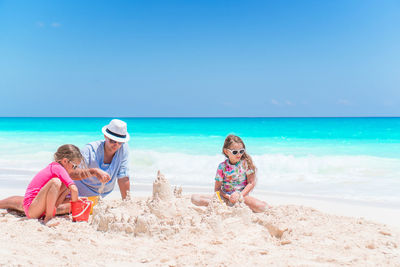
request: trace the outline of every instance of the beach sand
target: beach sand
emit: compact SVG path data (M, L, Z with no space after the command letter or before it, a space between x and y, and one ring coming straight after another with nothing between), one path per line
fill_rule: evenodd
M153 184L153 191L146 196L134 197L126 201L115 199L101 199L88 222L72 222L70 216L59 216L51 221L60 223L54 227L46 227L36 220L28 220L0 209L0 265L32 265L79 266L208 266L337 266L341 265L358 266L400 266L400 230L395 225L376 222L363 218L342 216L340 212L332 212L326 213L302 204L301 199L296 199L296 205L281 204L278 196L272 197L272 207L265 212L256 214L243 204L239 203L233 207L228 207L215 197L209 207L196 207L190 201L190 195L179 189L172 189L167 179L160 175ZM342 213L347 206L343 203L336 206ZM379 208L372 208L370 212L379 214ZM393 214L395 224L400 214ZM314 200L316 204L322 201Z

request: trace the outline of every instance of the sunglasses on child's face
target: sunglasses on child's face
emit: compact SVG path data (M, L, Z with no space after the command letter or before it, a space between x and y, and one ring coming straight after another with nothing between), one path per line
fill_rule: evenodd
M78 166L78 164L76 164L71 161L68 161L74 166L72 168L75 170Z
M229 151L234 155L235 155L239 154L237 153L244 154L245 150L246 149L234 150L226 149Z

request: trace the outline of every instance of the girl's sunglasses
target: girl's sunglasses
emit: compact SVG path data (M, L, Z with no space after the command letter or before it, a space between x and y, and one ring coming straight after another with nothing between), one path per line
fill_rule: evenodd
M72 167L74 170L79 166L71 161L68 161L74 166Z
M239 154L237 153L244 154L245 150L246 149L234 150L226 149L229 151L234 155L235 155Z

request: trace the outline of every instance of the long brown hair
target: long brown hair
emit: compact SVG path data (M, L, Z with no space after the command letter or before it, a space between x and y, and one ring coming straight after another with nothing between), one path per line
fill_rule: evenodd
M224 142L222 152L227 158L228 156L224 153L224 149L229 149L230 147L233 143L237 143L242 144L242 145L244 149L246 148L244 143L242 139L238 136L232 134L227 136ZM246 150L242 156L242 157L246 162L248 166L248 168L256 172L256 168L254 164L250 155L248 155Z

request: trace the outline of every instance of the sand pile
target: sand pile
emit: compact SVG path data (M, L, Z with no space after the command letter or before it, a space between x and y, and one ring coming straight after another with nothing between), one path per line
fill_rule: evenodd
M179 189L172 190L167 179L159 173L153 187L153 195L148 198L133 198L126 201L114 200L101 200L89 222L72 223L69 216L55 218L60 224L53 228L43 226L36 220L27 220L5 212L0 213L0 265L41 265L50 264L58 266L107 266L117 264L121 266L134 266L143 264L149 266L248 266L253 265L272 266L337 266L341 265L362 266L400 266L400 234L398 230L362 219L324 214L312 208L291 205L273 207L264 213L256 214L241 203L229 208L215 197L209 207L196 207L190 201L190 196L184 196Z
M232 231L241 232L241 228L246 228L260 226L268 231L273 237L282 238L284 232L291 232L286 230L281 230L277 227L269 223L268 219L255 215L244 203L239 203L230 209L215 196L211 204L205 209L187 205L187 199L182 198L182 190L175 188L174 193L172 190L168 180L159 172L157 178L153 184L153 196L145 201L134 201L130 199L121 203L117 201L113 203L101 201L94 209L91 223L98 231L109 231L130 233L136 235L143 235L156 236L163 239L180 232L198 233L203 232L204 234L227 235Z

